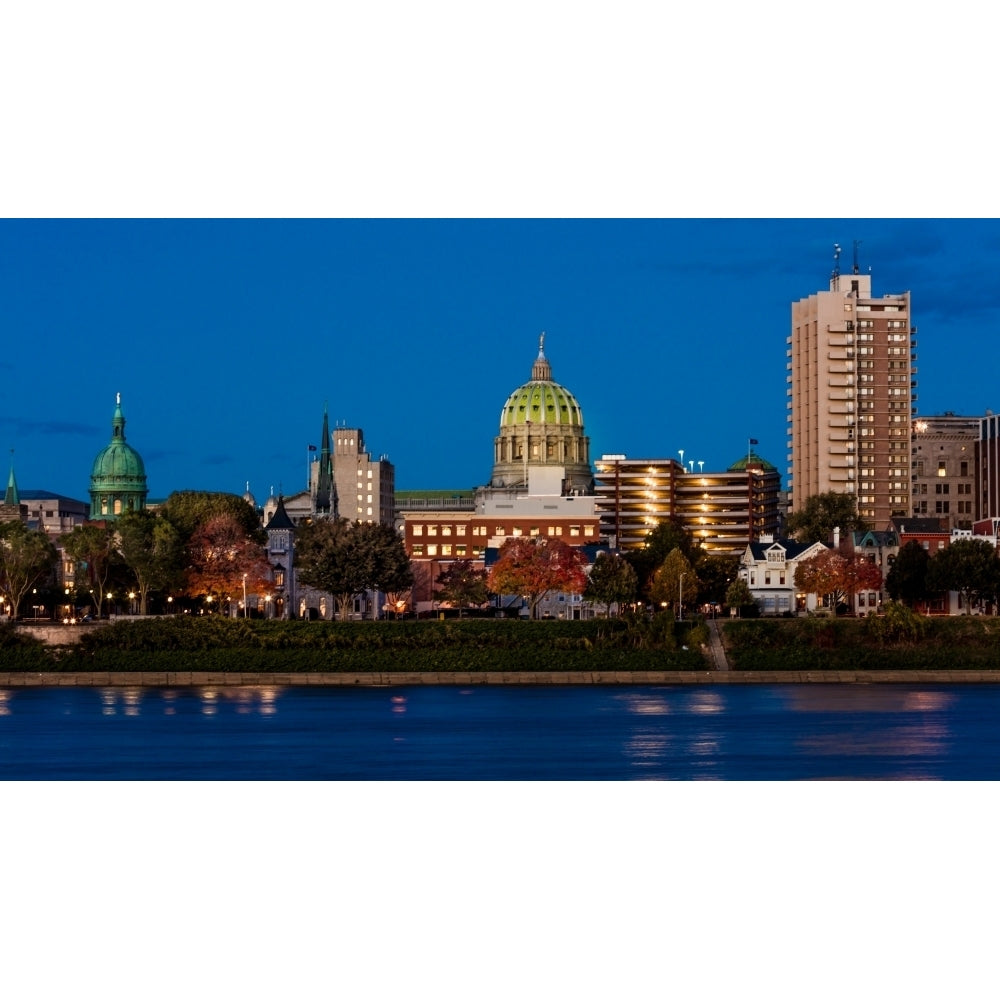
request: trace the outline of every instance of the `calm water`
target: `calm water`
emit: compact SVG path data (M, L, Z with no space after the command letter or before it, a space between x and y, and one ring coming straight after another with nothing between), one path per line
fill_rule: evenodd
M426 687L371 689L249 687L205 689L0 689L0 779L475 779L743 779L993 779L1000 776L1000 686L778 685L763 687Z

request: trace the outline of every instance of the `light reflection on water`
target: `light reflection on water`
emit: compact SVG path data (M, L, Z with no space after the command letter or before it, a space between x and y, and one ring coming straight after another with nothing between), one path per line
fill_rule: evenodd
M923 779L1000 777L1000 686L824 685L718 686L658 686L345 688L207 685L199 688L0 688L0 779L26 777L58 778L371 779L771 779Z

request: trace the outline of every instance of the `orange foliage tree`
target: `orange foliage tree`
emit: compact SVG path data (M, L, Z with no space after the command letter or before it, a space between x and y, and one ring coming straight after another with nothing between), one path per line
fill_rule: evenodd
M846 557L833 550L828 549L799 563L796 569L794 582L798 589L824 597L830 596L833 608L846 601L853 607L854 594L860 590L880 590L882 585L882 573L880 568L862 555Z
M490 570L487 582L490 590L498 594L518 594L528 601L531 618L535 617L538 604L550 592L582 593L587 583L587 559L583 552L556 538L539 539L524 537L513 537L504 542L496 562Z
M263 546L248 536L243 526L231 515L220 515L209 520L194 531L188 544L188 565L186 575L186 592L191 596L202 596L224 601L235 601L237 593L242 595L245 575L247 593L257 593L270 588L271 569Z

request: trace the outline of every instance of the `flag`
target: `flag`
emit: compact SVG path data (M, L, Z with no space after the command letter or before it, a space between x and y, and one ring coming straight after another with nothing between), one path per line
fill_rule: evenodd
M749 444L752 445L758 445L759 443L760 442L756 439L750 438L749 440Z
M311 452L317 451L317 446L310 444L308 446L308 450Z

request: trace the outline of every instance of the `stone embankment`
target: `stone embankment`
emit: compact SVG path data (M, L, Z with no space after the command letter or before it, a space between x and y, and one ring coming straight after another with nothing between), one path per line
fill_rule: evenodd
M814 671L651 671L517 672L497 671L440 673L430 672L313 673L169 672L110 672L64 673L0 672L0 688L51 686L127 687L328 686L351 687L376 687L442 685L472 686L487 685L697 685L841 683L978 684L1000 684L1000 671L956 670L939 671L852 671L848 670Z

